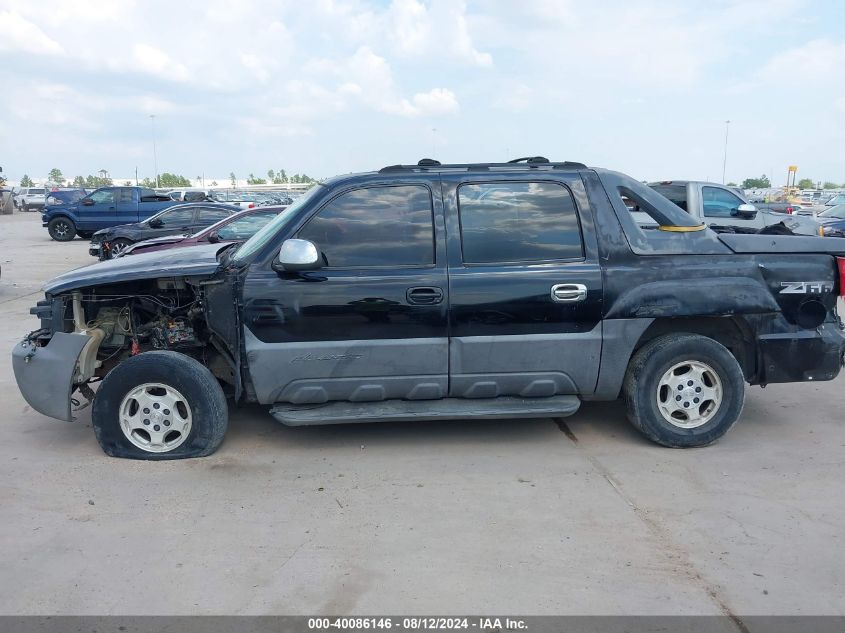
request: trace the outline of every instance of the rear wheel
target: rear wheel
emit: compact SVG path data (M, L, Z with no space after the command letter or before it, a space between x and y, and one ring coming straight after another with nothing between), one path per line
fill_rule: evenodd
M48 232L52 239L59 241L72 241L76 234L76 228L72 221L65 217L58 217L51 220L48 225Z
M219 383L207 368L191 357L173 351L152 351L129 358L107 374L95 397L92 412L92 421L97 439L105 453L111 456L147 460L159 460L206 456L214 452L223 440L228 425L228 410L226 400Z
M656 338L645 345L634 355L627 370L623 390L629 418L633 425L654 442L671 447L695 447L710 444L725 434L738 419L744 405L745 389L743 373L734 356L717 341L703 336L691 334L672 334Z

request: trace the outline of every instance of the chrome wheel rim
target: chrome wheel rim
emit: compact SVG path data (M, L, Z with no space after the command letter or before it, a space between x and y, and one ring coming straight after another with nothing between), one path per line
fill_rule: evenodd
M134 445L144 451L154 453L162 453L174 450L186 441L192 428L192 413L187 401L181 393L170 386L160 383L146 383L131 390L124 398L119 409L120 427L125 437Z
M110 251L113 256L119 256L127 249L129 245L123 242L116 242L111 245Z
M674 426L685 429L693 429L704 425L713 419L722 404L723 396L723 388L717 372L710 366L703 362L690 360L675 364L664 373L658 384L656 398L659 411L665 420Z

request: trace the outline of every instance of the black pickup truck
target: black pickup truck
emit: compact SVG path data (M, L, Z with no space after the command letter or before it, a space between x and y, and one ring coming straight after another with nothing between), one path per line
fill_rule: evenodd
M740 418L747 384L832 380L841 370L845 341L835 302L845 287L845 239L784 235L717 234L645 184L616 172L534 157L513 162L443 165L431 159L328 180L312 188L244 244L199 246L113 260L70 271L46 284L46 298L31 310L42 322L13 349L13 365L20 391L35 410L58 419L73 419L72 403L93 399L92 420L98 441L108 455L146 459L167 459L207 455L219 447L227 426L227 400L262 403L282 423L293 425L429 419L561 417L576 413L582 401L624 398L631 422L654 442L673 447L705 446L722 436ZM643 227L632 215L631 204L654 221Z

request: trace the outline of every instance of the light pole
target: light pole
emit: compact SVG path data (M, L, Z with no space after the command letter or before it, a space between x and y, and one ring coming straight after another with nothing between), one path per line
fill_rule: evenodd
M725 184L726 163L727 159L728 136L730 120L726 120L725 123L726 128L725 135L724 156L723 161L723 165L722 184Z
M151 120L152 136L153 148L154 162L155 180L157 189L159 186L159 179L157 167L157 153L156 149L155 126L155 114L149 115Z

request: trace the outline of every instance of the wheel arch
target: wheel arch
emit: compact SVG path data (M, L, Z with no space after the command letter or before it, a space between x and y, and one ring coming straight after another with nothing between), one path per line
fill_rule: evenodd
M641 335L631 352L631 357L649 341L666 334L683 333L696 334L710 338L718 342L730 351L739 364L747 381L753 379L757 373L757 357L755 339L752 329L743 316L726 316L662 318L655 319Z
M710 338L725 346L737 360L747 381L753 382L758 372L757 350L753 331L746 319L739 315L723 316L706 316L610 319L604 320L603 340L600 370L595 392L581 396L586 400L615 400L620 395L625 373L635 353L650 341L662 335L680 333L696 334Z

